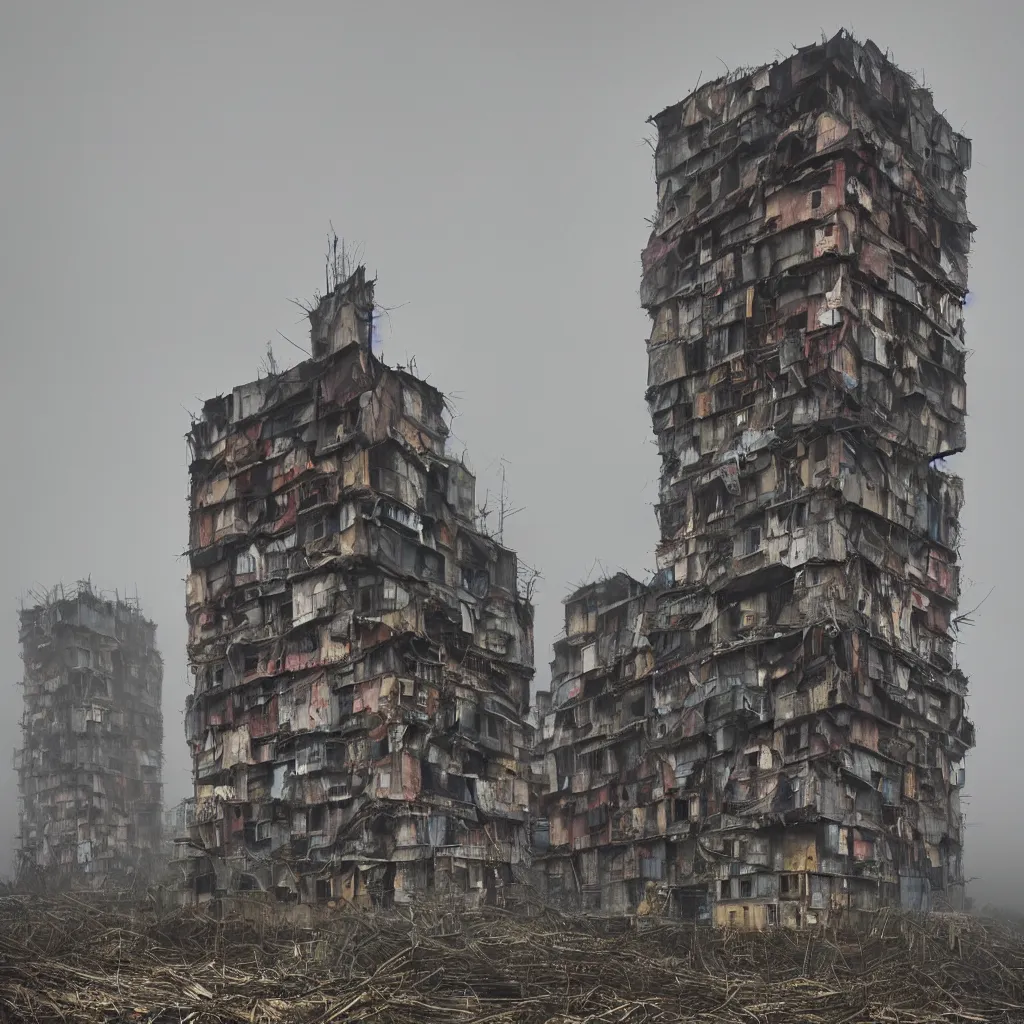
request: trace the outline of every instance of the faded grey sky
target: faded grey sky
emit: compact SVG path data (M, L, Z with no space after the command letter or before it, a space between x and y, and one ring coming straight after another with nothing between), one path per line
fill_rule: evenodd
M90 575L101 588L137 588L165 656L166 788L169 803L190 790L181 711L187 688L183 594L187 470L183 435L200 400L254 377L270 338L283 365L301 358L275 331L306 343L292 297L307 297L321 281L328 219L346 239L362 243L383 304L393 307L383 355L392 364L415 354L419 371L457 401L455 434L492 487L504 457L512 500L525 508L507 526L506 539L545 574L538 607L538 680L546 683L550 642L561 625L561 596L601 566L642 575L653 563L657 458L644 401L646 317L638 306L639 259L655 197L645 118L729 67L761 63L844 26L889 48L902 68L922 72L953 125L975 139L968 208L978 226L968 319L969 452L954 461L967 480L964 608L993 591L960 649L970 674L980 749L968 759L968 866L979 898L1024 904L1015 879L1024 844L1024 805L1015 761L1024 706L1016 674L1022 554L1015 541L1023 484L1006 450L1016 432L1024 358L1010 310L1021 217L1019 104L1015 94L1024 6L1016 3L635 2L401 3L8 3L0 7L0 307L3 515L0 584L7 610L0 618L0 863L5 869L16 825L16 786L8 755L18 741L16 600L30 587Z

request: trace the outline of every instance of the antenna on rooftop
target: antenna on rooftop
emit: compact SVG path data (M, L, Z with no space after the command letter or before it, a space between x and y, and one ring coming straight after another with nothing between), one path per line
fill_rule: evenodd
M503 544L503 533L505 520L518 512L523 510L523 507L515 508L509 508L511 503L507 500L506 471L507 461L503 456L500 461L501 467L501 484L499 508L499 512L498 531L497 536L498 542Z

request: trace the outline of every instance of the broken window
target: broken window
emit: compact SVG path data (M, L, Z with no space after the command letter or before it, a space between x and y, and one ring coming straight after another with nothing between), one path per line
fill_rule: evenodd
M490 576L486 569L475 569L468 567L462 567L462 588L477 597L486 597L490 586Z
M743 538L743 555L749 555L755 553L761 549L762 531L760 526L748 528L744 533Z
M753 894L753 885L751 879L740 879L740 898L750 898ZM746 916L748 908L744 908L745 922L746 924Z
M795 898L800 895L800 876L797 874L782 874L780 877L780 895L784 897Z
M701 493L697 498L698 516L705 521L712 516L724 510L725 506L725 495L721 481L716 480L709 488Z

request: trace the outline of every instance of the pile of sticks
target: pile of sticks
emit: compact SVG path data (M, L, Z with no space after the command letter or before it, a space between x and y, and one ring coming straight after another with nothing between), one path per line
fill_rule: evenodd
M203 1023L214 1022L462 1022L574 1022L855 1022L1024 1021L1024 936L1003 924L964 917L911 918L882 912L870 934L807 932L730 933L658 923L640 932L545 911L524 918L495 912L451 913L433 905L391 912L326 911L310 926L285 925L276 912L243 916L220 909L160 911L152 902L66 894L52 897L0 896L0 1021Z

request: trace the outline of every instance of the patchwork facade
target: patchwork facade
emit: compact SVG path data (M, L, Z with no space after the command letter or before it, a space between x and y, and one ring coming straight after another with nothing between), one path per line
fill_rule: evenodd
M20 636L24 665L22 727L22 747L14 754L19 783L20 823L18 874L25 881L94 886L149 875L160 867L162 768L162 661L155 643L156 626L141 615L137 602L102 597L86 582L72 588L56 587L34 606L20 612Z
M411 373L387 367L373 354L373 286L361 268L321 299L310 313L313 358L208 402L192 431L190 574L187 587L189 654L196 685L186 716L195 769L195 806L189 841L177 851L188 888L197 900L231 889L266 889L285 899L399 903L429 889L452 888L492 902L500 899L527 861L528 764L533 734L526 722L533 665L533 611L520 587L517 555L485 533L476 520L474 476L447 452L444 396Z
M726 925L809 924L891 903L921 909L963 902L963 757L975 740L954 647L959 580L957 561L962 485L942 461L965 447L964 306L971 231L964 200L971 147L935 109L930 96L876 48L842 35L781 62L712 82L656 116L658 204L653 235L643 255L642 303L651 315L648 400L661 456L658 565L641 632L651 649L601 624L619 600L611 593L573 595L543 747L556 792L549 822L551 849L565 853L554 882L595 908L639 900L644 883L655 882L654 901L673 912ZM575 604L597 600L583 642L596 645L589 664L572 647Z
M647 881L665 881L665 840L669 822L657 820L665 802L654 799L654 780L647 767L651 738L653 653L645 632L650 602L648 588L624 573L581 588L565 600L565 636L555 643L550 692L537 693L544 788L537 837L536 875L549 901L568 909L581 908L590 912L629 913L639 905Z

